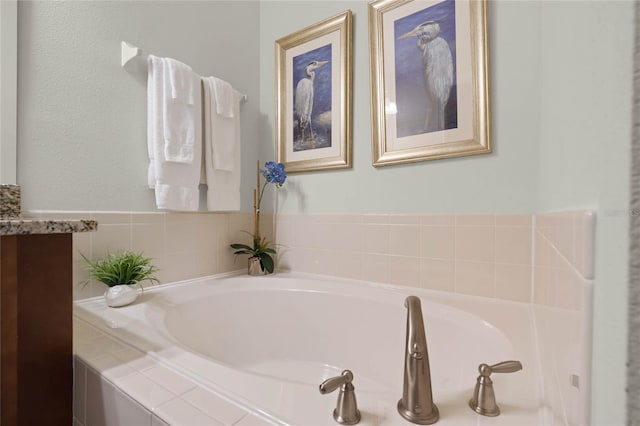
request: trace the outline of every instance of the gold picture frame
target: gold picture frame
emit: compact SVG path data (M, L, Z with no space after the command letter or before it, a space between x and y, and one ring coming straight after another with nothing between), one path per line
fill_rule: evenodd
M352 167L352 11L349 10L276 40L276 125L278 162L285 164L288 173L344 168Z
M487 0L376 0L369 3L369 30L372 106L372 132L373 166L380 166L488 153L492 152L490 114L487 22Z

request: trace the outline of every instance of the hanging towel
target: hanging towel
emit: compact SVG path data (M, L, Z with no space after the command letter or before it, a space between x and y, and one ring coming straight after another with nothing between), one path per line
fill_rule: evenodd
M217 114L213 83L212 77L202 79L204 102L204 159L205 179L208 187L207 194L207 209L211 211L240 211L240 194L241 172L240 163L241 159L239 110L240 96L237 92L233 91L234 101L234 118L226 118ZM214 140L224 139L232 150L232 160L227 160L232 166L231 170L214 168L215 146Z
M203 86L208 87L211 110L217 117L211 117L211 121L215 123L215 128L210 134L210 138L204 143L211 146L212 152L210 163L214 170L234 171L236 145L239 139L236 134L238 128L236 116L232 111L238 107L238 103L236 91L228 83L214 77L203 78ZM224 106L223 110L230 110L231 114L227 115L218 113L218 108L221 103L215 93L221 91L219 87L221 85L225 87L223 90L226 94L220 98L224 98L223 103L228 104Z
M201 125L201 118L197 115L199 102L193 102L200 93L200 77L193 72L189 66L170 58L163 58L164 72L164 95L163 102L164 120L164 139L165 161L170 161L184 163L192 163L194 159L195 140L198 129Z
M234 118L234 105L236 104L234 90L229 83L221 79L214 77L210 77L213 83L214 95L215 95L216 109L217 114L227 118Z
M149 55L148 60L147 99L147 142L149 162L148 173L148 184L149 188L154 189L157 180L156 171L158 167L156 163L162 161L162 155L158 156L156 152L163 148L164 138L162 100L164 95L163 68L162 59L153 55Z
M193 71L189 66L179 61L170 58L166 58L169 72L169 79L171 86L171 96L173 99L177 99L186 104L191 105L196 102L200 102L200 99L197 99L196 94L198 93L199 79L192 79Z
M166 58L160 58L150 55L148 61L149 66L147 87L148 91L148 151L150 160L148 174L148 181L149 187L155 189L156 202L157 208L178 211L197 211L199 204L199 192L198 187L201 169L202 147L201 102L197 102L192 105L194 117L198 117L191 123L193 138L192 161L188 163L171 161L166 158L165 121L167 114L165 110L167 95L171 93L171 88L168 82L168 67ZM196 97L200 97L200 84L196 84L197 92Z

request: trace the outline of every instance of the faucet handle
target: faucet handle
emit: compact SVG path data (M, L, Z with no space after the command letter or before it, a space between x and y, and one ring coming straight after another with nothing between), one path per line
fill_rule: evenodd
M326 394L340 388L336 408L333 413L334 420L340 424L349 425L357 424L361 418L361 414L357 407L355 393L355 389L352 383L353 377L353 373L349 370L344 370L340 375L326 380L320 384L319 388L320 394Z
M498 416L500 412L499 408L496 402L495 395L493 388L493 383L490 377L491 373L509 373L518 371L523 368L521 362L512 360L498 363L490 366L484 363L479 365L478 370L480 374L477 379L473 395L469 402L470 408L479 414L492 417Z
M522 369L522 365L520 361L515 361L511 360L509 361L504 361L490 366L486 364L480 364L479 371L482 376L489 377L493 373L509 373L516 372Z
M349 370L344 370L340 376L333 377L326 380L320 384L319 389L320 393L323 394L331 393L339 387L347 383L351 383L353 379L353 373Z

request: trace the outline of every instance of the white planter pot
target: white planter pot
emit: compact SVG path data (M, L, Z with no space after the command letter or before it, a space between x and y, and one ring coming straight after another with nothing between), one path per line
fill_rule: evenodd
M127 305L135 301L138 295L138 290L132 286L128 285L119 285L110 287L105 291L104 296L106 302L108 306L113 307L118 307Z

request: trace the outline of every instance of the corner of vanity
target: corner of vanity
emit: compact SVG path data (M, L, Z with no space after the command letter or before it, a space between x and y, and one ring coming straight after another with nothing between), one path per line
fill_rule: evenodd
M92 220L59 220L13 218L0 219L0 391L1 398L0 411L2 426L27 425L60 425L72 423L72 387L73 383L72 330L72 234L78 232L89 232L97 230L97 222Z

